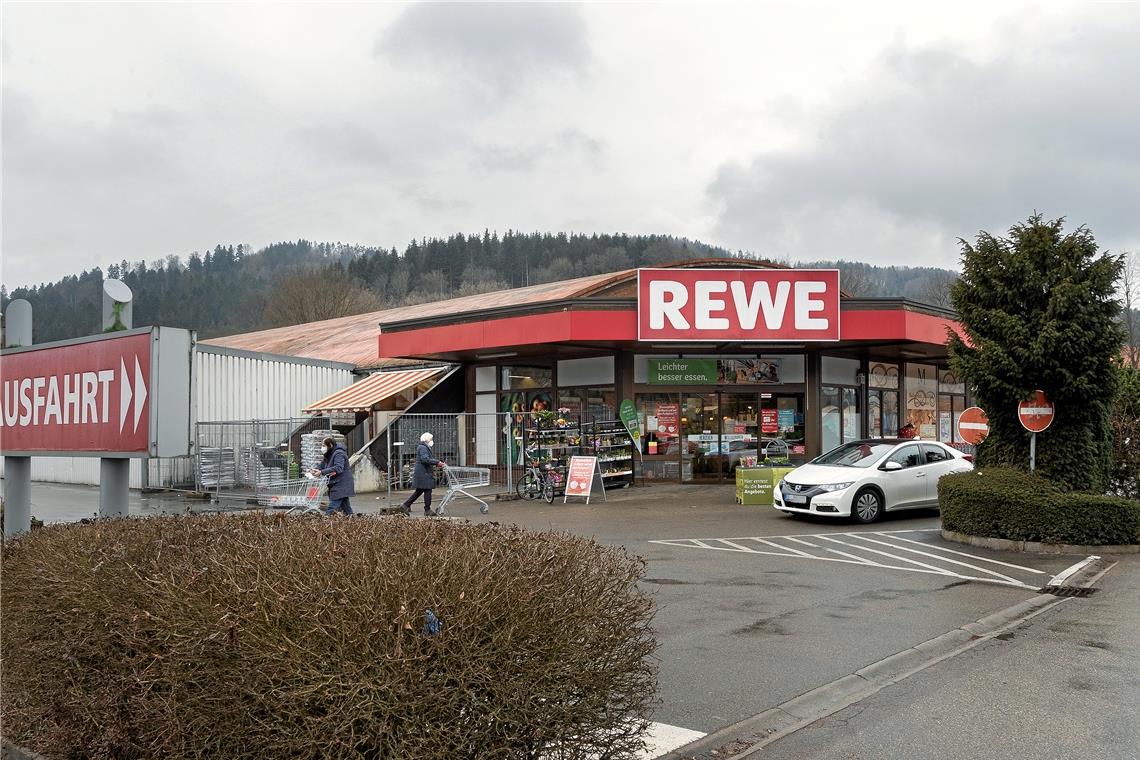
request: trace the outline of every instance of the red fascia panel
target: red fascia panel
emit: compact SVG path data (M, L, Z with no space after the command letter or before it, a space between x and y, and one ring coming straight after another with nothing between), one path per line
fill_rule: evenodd
M909 311L895 310L870 310L866 311L846 311L841 314L841 340L864 340L873 341L896 340L944 346L947 342L947 328L952 329L960 335L964 336L961 326L956 321L941 317Z
M381 334L378 339L379 357L411 357L437 355L443 353L500 349L544 343L567 342L637 342L637 312L629 310L583 310L554 312L420 328ZM906 341L945 346L947 327L963 335L960 324L950 319L902 310L870 310L866 311L843 311L841 318L841 341Z
M545 343L583 341L637 341L636 311L564 311L415 329L381 334L378 341L379 357L410 357L452 352L487 350Z

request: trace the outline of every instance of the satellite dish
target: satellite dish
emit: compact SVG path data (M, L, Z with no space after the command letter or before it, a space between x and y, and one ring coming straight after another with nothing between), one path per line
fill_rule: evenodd
M134 297L131 290L126 284L119 280L115 279L107 279L103 281L103 290L107 297L113 301L119 303L130 303Z

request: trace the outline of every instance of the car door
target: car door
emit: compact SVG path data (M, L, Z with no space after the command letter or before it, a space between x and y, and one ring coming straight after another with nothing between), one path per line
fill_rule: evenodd
M924 506L928 498L928 472L925 466L925 457L918 443L902 446L890 455L884 464L896 461L903 468L898 470L885 470L883 474L886 510L906 509Z
M942 446L932 443L923 443L921 446L926 464L924 469L928 470L927 483L927 504L934 507L938 506L938 497L937 484L940 477L953 471L955 461L953 455Z

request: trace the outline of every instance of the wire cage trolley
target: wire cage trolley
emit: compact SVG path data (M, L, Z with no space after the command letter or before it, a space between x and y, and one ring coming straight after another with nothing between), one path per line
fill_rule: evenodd
M445 466L443 470L447 485L447 491L438 507L438 515L445 515L446 506L460 495L467 496L480 504L480 512L484 514L488 513L489 509L487 502L470 493L469 489L490 486L490 469L477 467Z
M316 477L288 480L262 486L258 498L259 504L273 508L288 508L287 514L298 513L321 513L320 503L327 490L329 479L328 475Z

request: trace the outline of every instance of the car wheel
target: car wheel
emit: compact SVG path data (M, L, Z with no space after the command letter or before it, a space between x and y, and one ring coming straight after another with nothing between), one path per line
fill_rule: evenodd
M866 524L874 522L882 516L883 510L883 502L881 496L875 491L871 489L865 489L858 492L853 499L851 515L856 522Z

